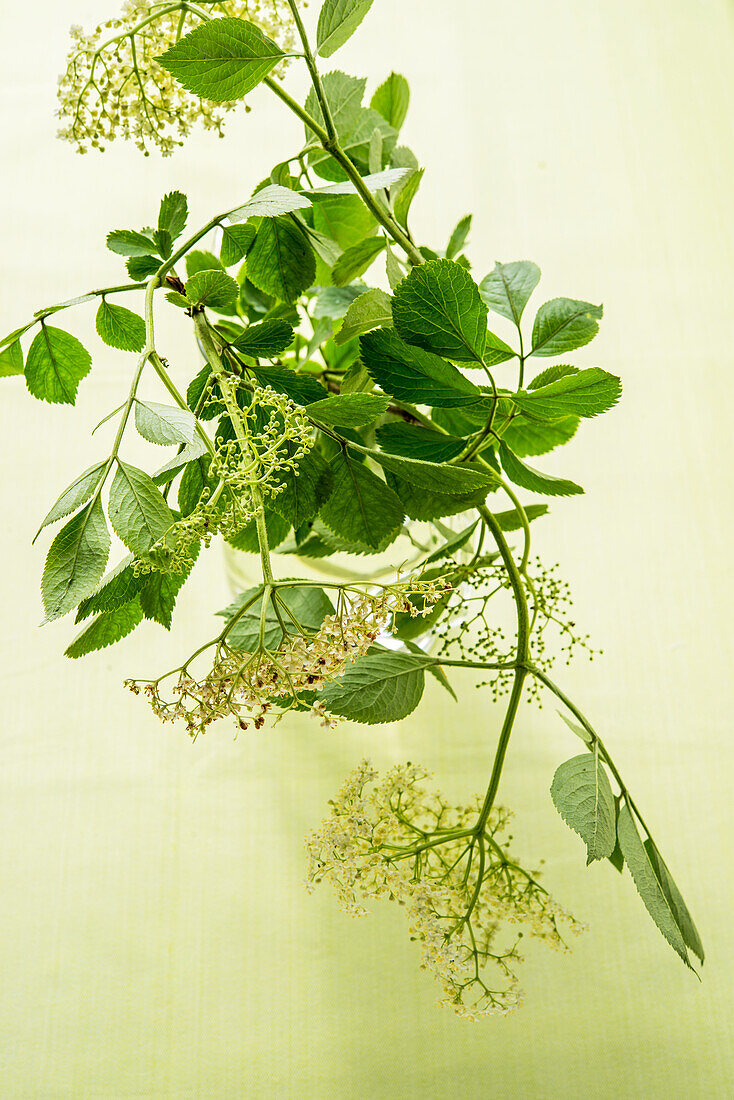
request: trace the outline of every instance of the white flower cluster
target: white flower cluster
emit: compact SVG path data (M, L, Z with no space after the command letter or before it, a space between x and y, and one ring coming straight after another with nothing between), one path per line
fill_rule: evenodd
M376 595L364 593L344 595L335 614L326 616L318 630L310 633L287 633L276 650L258 647L250 654L226 645L226 635L216 646L212 667L201 680L194 679L183 665L173 689L174 699L165 699L160 692L161 681L143 684L129 680L128 685L136 695L142 689L149 699L154 713L163 721L183 721L189 734L194 738L218 718L233 717L240 729L247 729L251 722L259 730L269 716L276 718L296 705L306 706L328 726L336 726L336 720L314 696L329 682L343 674L347 665L365 655L393 616L412 607L408 597L417 593L429 604L446 592L440 581L407 580ZM277 589L269 596L287 630L294 629L286 600L278 600Z
M364 916L366 899L382 898L398 902L406 910L411 938L421 945L421 967L432 973L444 989L439 1004L452 1008L460 1018L475 1020L485 1015L511 1012L521 1001L513 965L521 960L517 947L522 931L505 948L496 945L508 925L521 924L534 936L556 948L566 949L557 924L563 917L575 932L582 928L555 903L537 881L537 873L526 872L500 846L498 839L510 820L509 812L495 807L484 830L475 830L481 804L453 807L421 784L428 774L416 765L395 766L380 783L376 772L366 759L348 778L331 806L330 816L307 838L308 886L326 879L332 885L341 908L351 915ZM498 978L498 988L492 988L482 976L487 963L492 962Z
M65 72L59 79L59 117L63 123L58 136L75 144L81 154L92 148L101 151L118 136L133 141L146 156L150 146L157 146L163 155L170 155L183 141L196 121L222 137L224 116L235 104L216 105L190 94L155 59L201 21L189 4L175 0L126 0L120 15L99 25L90 35L77 25L71 27L72 45ZM208 13L237 17L254 23L286 52L293 50L293 32L286 0L223 0L205 5ZM286 63L282 61L275 73L280 73Z

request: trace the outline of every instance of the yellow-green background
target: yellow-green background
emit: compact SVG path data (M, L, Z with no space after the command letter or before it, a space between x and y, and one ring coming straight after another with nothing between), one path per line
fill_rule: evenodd
M496 259L534 258L544 270L539 300L563 294L605 303L600 337L574 359L624 376L625 400L542 466L582 481L589 495L557 502L535 529L537 550L573 580L577 617L606 655L557 674L602 732L657 837L695 916L709 951L701 985L686 971L645 915L631 881L604 864L585 869L581 842L559 820L547 794L554 767L580 747L550 706L522 710L501 794L516 811L516 846L528 861L547 857L547 884L590 928L569 957L536 951L523 970L526 1004L515 1016L467 1026L434 1006L434 983L419 971L399 913L385 909L356 924L337 912L326 889L309 898L303 890L302 838L345 773L365 753L380 766L408 758L423 761L457 800L482 783L496 738L499 712L465 680L459 707L431 681L421 711L401 727L323 729L297 720L235 741L224 726L193 745L121 689L122 676L158 670L193 647L227 597L219 549L209 552L182 598L173 636L147 624L118 648L73 663L60 656L74 626L67 620L42 629L37 583L47 539L29 547L37 521L63 486L106 450L106 428L90 441L89 428L118 401L133 361L89 339L96 361L74 411L31 402L20 379L3 380L0 398L2 493L0 804L0 1095L10 1098L467 1097L727 1097L734 1094L731 847L732 491L734 5L723 0L517 0L487 4L476 0L376 0L372 16L335 62L378 81L393 67L408 74L415 96L404 135L428 169L415 210L419 237L439 246L461 214L475 210L470 253L481 277ZM150 221L162 191L179 187L189 193L192 226L244 199L274 161L297 146L301 131L262 90L251 97L255 112L231 121L225 144L198 133L173 160L143 159L129 146L81 159L54 140L54 88L69 22L93 23L109 9L95 0L5 6L1 19L0 327L8 331L38 306L119 278L120 262L103 248L106 230ZM197 366L189 339L161 321L161 347L181 380ZM82 310L68 322L81 336L93 318ZM144 444L129 443L128 458L151 461Z

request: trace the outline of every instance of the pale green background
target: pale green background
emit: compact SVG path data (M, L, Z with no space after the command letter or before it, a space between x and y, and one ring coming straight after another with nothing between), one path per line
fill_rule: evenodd
M193 647L226 595L219 550L209 553L182 599L174 635L148 624L120 647L72 664L59 655L75 629L69 620L41 629L37 583L46 544L28 547L38 519L61 487L106 450L105 430L90 440L87 428L118 401L133 361L89 340L97 360L74 411L30 402L21 380L2 381L0 410L3 528L0 772L0 1095L10 1098L467 1097L727 1097L734 1094L731 847L732 489L732 224L734 8L723 0L524 0L487 4L474 0L376 0L372 17L337 60L377 81L394 66L409 76L415 95L405 135L429 169L415 213L421 235L438 244L467 210L477 211L470 250L481 276L495 259L533 258L544 268L543 292L605 301L602 335L575 362L601 365L625 377L625 401L542 466L580 479L589 495L558 502L536 529L537 547L547 560L560 560L575 586L577 619L606 651L602 659L557 674L599 727L640 803L692 908L710 953L699 985L647 920L630 880L605 865L585 869L582 846L556 816L547 793L554 767L579 748L551 707L521 712L501 796L517 810L516 845L528 861L546 856L548 886L591 927L568 958L538 951L523 969L526 1003L515 1016L467 1026L434 1006L434 983L420 973L399 912L382 911L357 924L337 912L326 889L310 899L303 890L302 838L347 770L366 752L380 766L408 758L422 760L457 800L483 782L497 730L498 712L466 683L459 708L431 682L420 714L402 727L326 730L298 720L236 741L224 726L191 747L182 731L159 727L142 702L121 691L122 676L161 668ZM118 278L119 262L102 247L107 229L149 221L164 189L188 190L194 225L245 198L270 164L297 145L299 129L263 91L251 97L257 112L231 122L226 145L200 133L173 160L142 159L128 146L82 160L54 140L54 87L69 21L92 22L108 8L90 0L7 5L0 21L2 329L11 329L35 307ZM181 380L196 366L190 343L164 323L161 345ZM92 316L79 314L70 322L80 334ZM131 441L127 457L148 455Z

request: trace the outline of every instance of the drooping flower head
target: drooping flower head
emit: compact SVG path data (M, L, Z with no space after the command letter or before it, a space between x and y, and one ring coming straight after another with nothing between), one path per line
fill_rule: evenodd
M216 105L190 94L156 59L201 21L194 5L175 0L126 0L120 15L99 25L90 35L77 25L71 27L72 45L65 72L59 79L59 137L73 143L81 154L93 148L101 151L117 137L133 141L146 156L154 145L166 156L182 144L196 121L223 137L224 114L235 104ZM288 53L294 42L286 0L219 0L202 5L202 15L237 17L254 23Z

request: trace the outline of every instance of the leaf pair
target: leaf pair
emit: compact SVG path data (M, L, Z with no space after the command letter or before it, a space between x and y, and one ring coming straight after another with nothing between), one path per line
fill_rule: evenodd
M618 848L621 859L626 862L641 898L657 927L686 964L690 966L688 948L703 962L704 952L698 931L667 867L651 838L642 842L627 798L618 808L600 755L598 742L592 741L590 751L565 762L557 769L551 787L551 796L558 811L569 826L581 836L587 846L587 865L594 860L614 857ZM578 733L586 739L585 730Z

